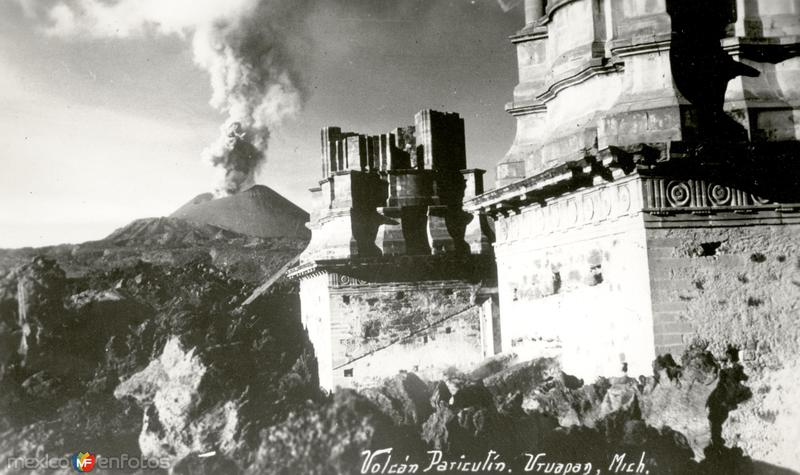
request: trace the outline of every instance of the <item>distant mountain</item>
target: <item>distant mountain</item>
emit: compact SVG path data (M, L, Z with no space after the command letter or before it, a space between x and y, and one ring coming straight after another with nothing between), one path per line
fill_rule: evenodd
M212 225L245 235L266 238L293 238L308 239L311 233L305 226L309 219L308 213L269 187L256 185L243 192L233 195L215 199L211 193L205 193L197 196L169 216L173 218L180 218L200 225Z
M216 199L209 193L199 195L168 217L138 219L116 230L104 239L77 244L68 244L35 248L0 250L0 277L15 267L28 262L33 256L42 255L55 259L70 277L79 277L94 271L102 271L133 266L140 262L180 266L190 262L203 262L223 269L235 278L254 283L261 283L289 264L308 244L310 232L305 226L309 214L267 186L255 186L239 194Z
M293 237L281 237L265 238L246 235L208 224L198 224L181 219L161 217L138 219L118 229L102 240L37 248L27 248L11 250L0 250L0 277L17 266L27 262L34 256L41 255L55 259L70 277L79 277L94 271L102 271L133 266L140 262L176 266L184 265L190 262L203 262L225 270L232 276L253 283L260 283L272 276L301 252L307 245L308 239Z

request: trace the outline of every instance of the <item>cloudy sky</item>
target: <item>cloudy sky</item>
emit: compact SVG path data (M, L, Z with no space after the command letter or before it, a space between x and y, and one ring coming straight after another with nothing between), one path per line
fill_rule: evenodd
M215 108L208 102L221 86L213 87L208 74L212 67L198 60L198 31L223 19L236 26L236 15L248 16L253 3L285 2L289 5L304 5L294 14L283 12L273 31L282 35L283 53L298 91L297 109L281 108L279 127L272 123L266 161L255 180L273 188L305 208L308 204L307 189L319 179L319 128L335 124L349 130L378 133L412 122L414 113L424 107L458 112L466 119L468 159L471 165L490 170L510 145L515 127L503 108L516 81L515 52L507 37L523 25L521 9L504 12L495 0L226 0L0 0L0 247L33 246L98 239L136 218L166 215L197 194L214 190L219 178L202 153L220 135L220 126L235 113L217 103Z

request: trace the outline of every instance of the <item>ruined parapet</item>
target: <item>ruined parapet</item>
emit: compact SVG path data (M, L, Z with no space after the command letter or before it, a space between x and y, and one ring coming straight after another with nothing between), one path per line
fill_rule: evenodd
M441 112L429 110L423 110L415 115L415 128L422 153L424 168L432 170L461 170L466 168L466 162L464 122L458 114Z
M312 242L302 260L363 257L381 255L387 256L450 253L482 254L491 252L491 234L486 233L488 227L473 224L470 229L471 244L464 243L467 224L472 221L478 223L487 219L463 213L461 207L468 181L472 195L482 187L482 173L461 173L466 167L464 123L458 114L424 110L415 115L415 125L397 128L389 133L372 136L343 131L338 127L323 128L321 135L321 153L323 178L318 188L312 189L314 207L309 225L313 232Z
M463 201L483 192L483 170L466 170L463 120L456 114L426 110L416 114L414 125L397 128L388 133L374 136L345 132L334 126L322 130L323 179L312 191L314 206L308 226L312 231L312 242L288 275L300 281L303 323L316 350L321 384L324 388L369 386L404 369L436 379L449 369L467 371L480 360L501 350L492 243L494 235L486 214L463 211ZM448 357L458 353L458 362Z

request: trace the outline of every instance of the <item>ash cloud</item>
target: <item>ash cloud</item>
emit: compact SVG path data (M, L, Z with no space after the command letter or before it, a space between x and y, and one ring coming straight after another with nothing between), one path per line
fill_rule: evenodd
M127 0L65 0L54 2L37 2L30 0L18 0L26 14L44 20L47 34L68 37L124 38L153 34L177 35L191 40L195 63L208 72L213 92L210 104L228 117L220 128L220 136L203 151L202 156L220 170L221 178L216 194L232 194L253 185L256 174L265 161L271 130L301 109L305 95L293 62L293 47L304 42L304 20L309 12L310 2L306 0Z

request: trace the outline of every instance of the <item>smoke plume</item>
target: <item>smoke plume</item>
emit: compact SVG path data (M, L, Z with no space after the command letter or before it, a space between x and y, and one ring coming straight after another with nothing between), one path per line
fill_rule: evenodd
M63 0L44 4L29 0L18 0L27 14L45 19L47 33L58 36L127 37L154 33L180 36L191 40L195 63L209 73L213 94L209 104L227 116L218 138L203 151L203 156L219 169L223 176L217 194L232 194L251 186L259 169L264 162L271 130L282 121L298 112L303 102L304 94L292 65L292 47L303 40L302 24L310 2L305 0Z

